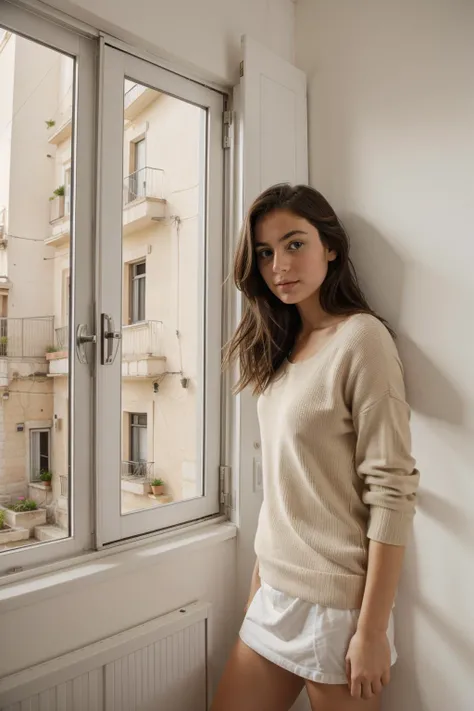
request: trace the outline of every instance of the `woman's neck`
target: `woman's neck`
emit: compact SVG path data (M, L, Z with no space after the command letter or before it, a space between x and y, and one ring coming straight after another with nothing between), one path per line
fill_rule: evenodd
M339 316L333 315L326 312L320 305L319 293L297 305L298 310L302 324L300 332L300 336L304 337L313 331L328 328L341 319Z

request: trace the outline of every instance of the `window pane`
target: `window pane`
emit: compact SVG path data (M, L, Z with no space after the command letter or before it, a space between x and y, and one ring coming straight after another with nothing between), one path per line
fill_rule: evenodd
M200 496L203 492L201 452L202 430L202 364L200 318L203 306L202 254L204 249L202 226L205 188L206 110L127 79L124 90L124 187L123 224L124 294L130 288L128 313L124 299L122 351L122 405L124 413L139 410L141 414L131 418L129 435L124 425L122 441L122 460L136 463L122 466L122 514ZM164 480L164 495L152 495L151 482L156 478Z
M43 45L7 32L0 47L0 407L0 503L2 514L0 521L0 550L69 537L69 505L66 486L69 473L68 391L69 297L70 245L71 225L71 150L74 60Z

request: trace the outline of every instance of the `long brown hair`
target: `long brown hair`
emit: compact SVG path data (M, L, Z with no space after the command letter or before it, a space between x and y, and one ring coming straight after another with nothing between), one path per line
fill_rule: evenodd
M321 240L325 247L338 253L336 259L328 263L327 275L320 288L320 303L325 312L336 315L371 314L383 322L394 336L387 323L370 308L360 287L349 253L349 239L342 224L326 199L317 190L305 185L292 186L285 183L273 186L263 192L254 202L250 208L243 224L235 257L233 273L235 285L245 296L244 313L234 335L225 348L223 366L227 367L237 359L240 366L240 378L234 390L238 393L248 385L252 385L255 393L262 393L271 381L294 345L301 326L301 320L296 305L286 305L269 290L258 269L254 245L256 226L259 220L274 210L285 209L305 219L317 229Z

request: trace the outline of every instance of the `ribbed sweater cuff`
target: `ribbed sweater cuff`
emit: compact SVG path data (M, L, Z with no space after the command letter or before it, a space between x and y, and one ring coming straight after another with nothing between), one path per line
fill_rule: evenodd
M392 545L403 546L407 544L411 530L414 513L414 511L399 511L393 510L383 507L371 506L370 513L370 518L367 535L369 539Z

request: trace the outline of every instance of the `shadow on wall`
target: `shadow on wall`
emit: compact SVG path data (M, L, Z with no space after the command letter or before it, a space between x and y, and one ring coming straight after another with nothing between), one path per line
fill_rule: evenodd
M453 669L456 673L462 666L472 675L474 655L474 644L462 630L463 621L454 614L452 618L447 619L440 610L436 610L428 600L420 594L419 566L416 546L413 541L408 548L396 608L398 661L392 671L392 680L384 695L382 706L383 711L400 711L404 709L413 709L417 711L432 711L422 697L421 691L417 683L422 665L425 679L428 673L430 680L430 696L437 699L438 708L451 708L453 700ZM446 506L445 501L424 492L420 498L420 508L426 513L429 509L438 522L453 530L456 520L462 513L453 507ZM441 666L434 655L430 655L430 650L417 643L417 624L430 628L434 637L438 637L444 648L449 648L449 656ZM456 697L458 710L472 708L472 689L458 688ZM466 545L470 536L472 551L472 524L464 521L455 530Z
M408 262L376 228L358 215L349 213L341 216L351 240L351 252L356 270L369 302L386 318L397 333L397 345L404 365L408 399L413 411L454 425L462 425L465 417L465 402L462 394L422 349L402 331L404 299L413 280L414 265ZM393 682L385 693L383 711L399 711L403 708L429 711L423 701L422 692L417 683L419 676L416 662L421 651L417 642L417 622L428 626L453 649L453 664L472 664L474 657L474 646L460 635L454 615L453 620L443 619L427 600L420 597L419 567L414 539L407 549L404 570L400 586L396 613L398 661L393 670ZM423 479L419 499L419 509L456 537L458 542L472 550L474 527L458 509L430 492L423 490ZM439 698L446 698L446 706L449 706L448 692L450 685L448 664L444 669L433 669L433 684L439 687ZM424 670L429 663L425 653L423 660ZM416 304L419 313L424 304Z
M343 215L343 221L351 240L351 253L361 284L370 304L376 307L380 314L384 316L397 333L397 345L404 365L408 399L413 410L426 416L438 419L456 425L462 425L464 416L464 398L447 377L420 348L416 343L400 330L399 326L403 304L403 295L408 264L383 235L364 219L354 214Z

